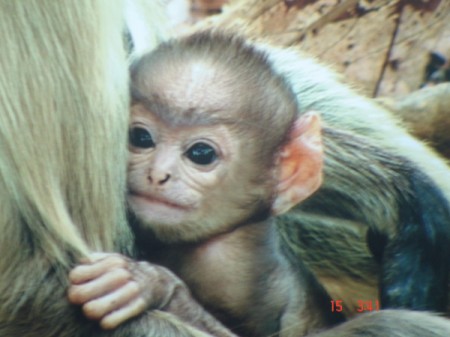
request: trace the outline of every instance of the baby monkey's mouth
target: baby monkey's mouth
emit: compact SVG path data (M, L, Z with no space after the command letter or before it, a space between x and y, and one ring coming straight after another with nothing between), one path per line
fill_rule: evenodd
M140 200L150 204L157 204L176 209L187 211L192 209L192 207L188 205L180 203L163 196L147 193L137 192L133 191L129 191L129 196L133 199L140 199Z

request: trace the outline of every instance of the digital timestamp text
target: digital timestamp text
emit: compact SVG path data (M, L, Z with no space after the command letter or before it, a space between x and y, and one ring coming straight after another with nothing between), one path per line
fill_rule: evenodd
M357 305L356 312L357 312L361 313L369 311L376 311L380 310L379 300L359 300L357 301ZM331 311L334 312L341 312L344 310L343 306L344 304L342 300L331 300Z

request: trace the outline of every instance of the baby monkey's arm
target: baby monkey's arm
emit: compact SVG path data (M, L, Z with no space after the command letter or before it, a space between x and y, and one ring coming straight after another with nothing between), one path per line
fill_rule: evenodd
M94 253L84 260L70 272L69 279L71 283L68 293L69 301L74 304L81 305L84 313L88 319L98 320L102 329L113 329L128 320L139 315L148 309L155 309L171 313L191 325L215 336L228 337L236 336L224 327L193 299L188 289L182 281L166 268L145 262L137 262L119 254L107 253Z

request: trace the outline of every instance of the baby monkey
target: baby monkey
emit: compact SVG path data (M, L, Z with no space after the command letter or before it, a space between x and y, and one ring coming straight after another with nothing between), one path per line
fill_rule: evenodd
M236 333L248 336L300 336L339 323L343 317L329 310L329 296L300 261L290 262L283 253L274 218L310 196L321 185L323 158L320 118L313 112L299 116L296 97L284 79L273 71L265 55L239 38L209 32L195 34L187 38L166 42L155 51L140 58L131 66L131 119L129 135L128 202L142 258L169 268L185 282L197 300ZM149 305L154 300L147 289L127 290L136 277L136 265L129 269L125 256L120 268L128 270L129 278L117 280L107 259L121 259L117 254L83 266L82 274L76 268L71 275L76 284L70 300L79 304L89 304L90 317L102 321L105 328L113 328L147 308L143 305L136 309L136 298ZM110 275L108 291L90 286L88 295L83 287L105 275ZM119 310L123 315L114 315Z

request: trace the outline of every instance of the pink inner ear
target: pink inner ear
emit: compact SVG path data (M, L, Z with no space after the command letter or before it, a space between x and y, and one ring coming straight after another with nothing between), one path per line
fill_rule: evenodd
M320 117L314 113L308 113L297 120L291 132L289 143L285 146L280 155L280 169L277 187L277 195L273 207L273 213L278 214L286 211L308 197L317 190L322 181L323 151L322 147L321 134Z

